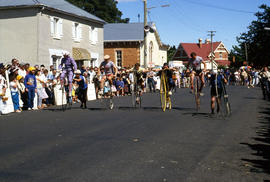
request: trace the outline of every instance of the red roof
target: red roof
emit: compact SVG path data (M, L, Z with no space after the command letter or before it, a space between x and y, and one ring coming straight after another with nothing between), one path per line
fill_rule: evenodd
M190 55L193 51L194 52L199 56L203 58L203 60L207 60L209 59L208 56L210 55L211 51L211 43L205 44L207 43L202 43L200 48L198 43L181 43L181 45L188 56L190 59ZM222 43L220 42L213 42L213 51L215 51L215 49Z

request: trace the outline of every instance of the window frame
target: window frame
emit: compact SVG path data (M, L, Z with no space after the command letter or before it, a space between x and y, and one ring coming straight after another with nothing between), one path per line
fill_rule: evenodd
M123 66L123 51L121 50L117 50L115 51L116 55L116 64L118 68L122 68ZM121 53L121 56L119 60L118 53Z

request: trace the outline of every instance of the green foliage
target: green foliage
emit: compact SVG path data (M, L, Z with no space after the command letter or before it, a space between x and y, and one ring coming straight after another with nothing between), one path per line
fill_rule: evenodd
M229 55L229 59L231 62L230 66L233 67L238 68L242 66L245 60L245 49L241 49L241 48L237 46L233 46L233 47ZM233 61L233 56L235 60L235 62L233 62Z
M167 60L168 62L172 60L173 57L177 50L175 46L170 46L167 52Z
M270 61L270 50L269 52L270 44L270 31L265 30L264 28L266 27L270 27L270 7L264 4L259 7L262 11L257 12L255 15L257 18L257 20L252 21L250 26L248 28L248 32L244 33L241 34L237 39L239 46L235 46L230 56L236 56L237 64L244 61L245 59L245 44L247 45L248 59L248 63L256 67L267 66L269 65Z
M67 1L84 10L104 20L108 23L127 23L129 22L129 18L123 19L121 19L122 15L122 12L117 8L117 4L118 2L114 0L67 0Z

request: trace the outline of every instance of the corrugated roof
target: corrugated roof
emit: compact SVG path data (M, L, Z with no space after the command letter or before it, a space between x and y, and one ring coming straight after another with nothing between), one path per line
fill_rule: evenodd
M104 40L105 42L112 41L143 41L144 39L144 24L142 23L127 23L129 24L122 23L118 23L116 24L105 24L104 27Z
M30 6L38 6L43 5L53 9L61 11L78 16L93 20L103 23L105 23L105 21L83 10L79 8L64 0L0 0L0 8L7 7L11 7Z

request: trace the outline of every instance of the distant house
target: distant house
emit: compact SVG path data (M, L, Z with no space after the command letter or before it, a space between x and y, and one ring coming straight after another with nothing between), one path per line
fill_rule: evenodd
M190 53L194 52L199 56L203 58L203 59L207 64L207 68L208 70L210 66L211 68L211 43L209 39L206 39L204 43L203 43L201 38L198 43L180 43L176 52L174 56L173 55L173 60L180 60L184 62L186 64L190 57ZM220 65L224 66L228 66L230 65L230 61L228 60L228 56L229 52L226 48L224 44L221 42L213 42L214 61L213 63L215 67Z
M108 54L118 67L130 67L137 63L144 65L144 23L130 23L126 24L122 23L116 24L106 24L104 27L104 54ZM147 39L147 67L161 66L163 63L167 62L167 54L168 46L164 45L161 41L159 35L156 30L154 34L149 32L148 31L146 41ZM151 26L155 28L155 24L152 23Z
M1 61L9 62L14 57L21 61L30 63L31 64L43 64L47 66L52 65L57 68L64 52L69 52L74 58L79 66L83 64L97 66L102 61L104 52L103 45L103 27L105 23L103 20L71 4L64 0L2 0L0 3L0 58Z

